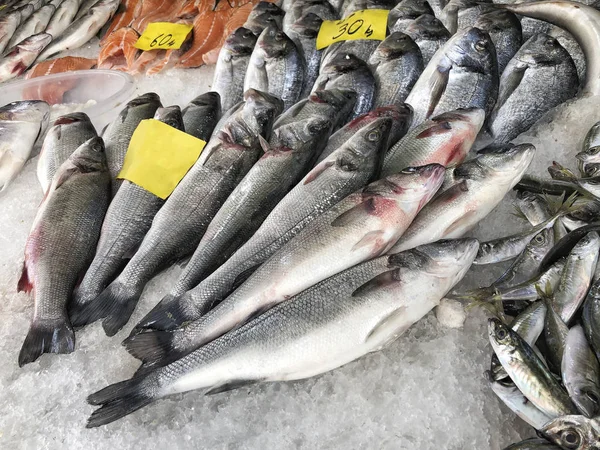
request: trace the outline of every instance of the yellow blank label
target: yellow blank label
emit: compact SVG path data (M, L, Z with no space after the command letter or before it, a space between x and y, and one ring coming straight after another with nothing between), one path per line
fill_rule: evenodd
M365 39L372 40L385 40L387 29L387 21L389 10L374 9L357 11L342 20L334 21L323 21L318 34L316 42L316 46L317 50L325 48L336 42Z
M171 23L167 22L155 22L148 25L145 30L136 42L135 47L145 51L161 49L179 49L186 39L193 27L192 25Z
M160 198L165 199L171 194L177 185L196 161L207 143L155 119L148 119L141 122L134 132L127 151L122 169L116 178L129 180L147 190Z

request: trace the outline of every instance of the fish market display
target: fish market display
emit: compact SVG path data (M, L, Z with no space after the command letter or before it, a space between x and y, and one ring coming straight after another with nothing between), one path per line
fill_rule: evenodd
M51 5L45 5L34 13L21 25L17 28L8 44L7 48L11 48L31 36L44 32L49 22L55 11L55 7Z
M425 14L418 17L401 31L411 37L420 48L425 66L430 62L436 51L440 48L450 39L451 35L449 31L444 26L441 21L432 15Z
M23 73L28 67L32 65L40 53L52 41L52 35L41 33L26 38L10 49L6 55L0 61L0 82L9 80Z

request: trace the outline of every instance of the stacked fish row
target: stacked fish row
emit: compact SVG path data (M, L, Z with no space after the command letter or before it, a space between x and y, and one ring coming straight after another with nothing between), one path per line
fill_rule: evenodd
M121 0L4 0L0 5L0 56L0 83L24 73L35 61L43 61L63 51L79 48L85 44L100 31L103 26L112 18L119 6Z
M522 177L535 154L534 146L505 144L546 111L574 94L578 83L574 60L554 38L535 33L509 60L499 80L497 49L505 42L470 24L442 42L425 65L422 47L406 33L396 31L383 41L347 41L316 52L315 31L327 10L342 16L363 8L392 8L398 23L406 8L418 10L405 26L410 29L422 16L423 3L354 1L335 6L322 0L285 3L281 30L271 6L264 12L266 25L258 37L246 26L232 32L220 53L212 92L199 97L181 114L177 108L160 109L160 98L151 93L132 100L100 138L74 143L56 160L63 141L73 132L81 136L84 120L59 119L44 142L38 173L46 194L27 243L25 265L19 288L35 290L35 316L18 361L23 366L46 352L73 352L75 328L100 320L107 334L114 335L127 323L148 281L164 268L192 256L170 293L144 317L124 343L128 351L143 362L136 376L89 396L90 403L100 406L87 425L99 426L118 419L166 395L198 388L213 393L256 382L298 379L323 373L385 346L428 312L465 274L479 250L476 240L461 238L496 207ZM132 135L140 121L155 117L208 142L197 161L165 202L130 181L117 180ZM486 120L500 129L486 137L496 142L465 161ZM549 81L564 88L536 103L529 97ZM496 22L482 11L476 20ZM557 209L555 216L566 216L566 206ZM80 205L72 196L88 196Z

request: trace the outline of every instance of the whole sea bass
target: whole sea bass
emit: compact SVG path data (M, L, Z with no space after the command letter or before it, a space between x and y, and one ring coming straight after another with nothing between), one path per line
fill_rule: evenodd
M9 50L7 54L0 60L0 82L4 82L20 75L26 71L33 63L39 54L52 40L52 35L41 33L29 37L20 42Z
M220 51L217 63L214 72L212 87L220 96L221 100L221 107L223 111L228 110L236 104L243 100L244 84L244 79L257 38L250 30L240 27L233 32L225 41Z
M316 50L316 41L323 19L314 13L308 13L292 24L289 33L290 38L294 41L298 49L301 53L305 61L306 67L303 89L299 98L307 97L310 93L315 82L318 77L321 64L323 50Z
M102 139L95 137L80 146L59 169L46 196L39 209L26 244L23 272L18 284L18 291L34 292L35 304L31 326L19 355L19 366L32 362L44 353L71 353L74 349L75 337L67 316L66 308L75 284L93 257L94 249L100 233L101 224L109 202L110 194L110 177L106 164Z
M78 313L99 295L124 267L135 252L150 228L155 215L166 201L128 180L124 180L109 207L102 228L95 256L82 281L76 288L69 306L69 312L74 326L84 325L78 319ZM183 121L179 107L159 108L154 118L172 127L183 131ZM162 150L167 153L171 150L166 148Z
M88 116L84 113L80 112L76 112L59 117L48 131L43 143L37 165L37 176L44 193L47 191L57 170L71 155L80 146L85 142L97 135L96 131Z
M266 92L279 98L284 102L284 112L299 100L303 88L305 68L305 63L303 57L294 43L286 34L274 25L270 25L260 35L252 53L244 81L244 92L251 88Z
M275 253L227 298L201 318L174 332L160 331L149 332L130 337L126 342L127 347L135 356L138 348L148 350L150 360L145 362L164 364L161 360L172 361L219 337L232 329L240 326L259 313L289 299L293 296L323 280L355 265L386 253L407 228L418 212L436 192L443 180L444 168L439 165L431 165L412 169L381 179L350 195L315 220Z
M486 114L490 112L496 100L498 89L498 74L495 50L494 46L489 35L477 28L470 28L454 35L433 57L414 86L406 100L413 108L415 113L413 127L433 116L460 108L476 107L485 110Z
M393 105L399 105L403 103L422 72L424 67L420 49L410 37L400 32L394 32L383 41L379 45L369 58L369 64L373 67L376 84L376 95L373 107L379 107Z
M508 63L522 46L522 31L521 24L516 15L510 12L501 10L493 10L484 13L479 16L474 26L489 34L495 47L498 65L498 73L502 74Z
M24 166L30 155L35 143L47 126L50 108L46 102L38 101L22 101L11 103L0 108L0 192L4 191Z
M345 197L366 185L379 170L380 162L387 147L386 135L390 125L387 116L375 119L364 126L334 152L318 164L280 201L253 236L224 264L195 288L178 297L167 296L139 323L138 328L174 329L183 323L198 319L214 305L222 300L260 266L265 261L311 223Z
M80 47L88 42L91 38L97 34L100 30L114 15L120 3L120 0L98 0L89 11L71 23L68 28L43 51L38 58L38 62L49 58L63 51L75 49Z
M553 107L562 103L575 95L578 89L578 81L576 67L568 52L559 44L557 40L542 32L531 37L521 48L509 62L500 80L500 90L497 102L490 116L489 128L496 143L502 143L509 142L521 133L525 131L545 113Z
M105 142L107 162L112 179L112 186L113 195L116 193L122 181L116 178L122 167L124 159L134 132L142 120L153 118L158 108L162 106L158 95L154 93L146 93L132 100L123 108L116 119L105 129L102 135Z
M243 26L244 28L248 29L258 36L268 25L272 23L276 25L281 29L282 25L283 17L285 13L280 7L271 2L261 1L254 6Z
M34 35L44 32L51 18L55 11L55 7L51 5L45 5L30 16L25 22L20 25L14 33L7 46L8 50L9 49L20 43L24 40Z
M477 242L474 238L433 244L400 254L384 256L351 268L319 283L275 307L241 327L228 333L176 362L143 375L108 387L90 396L87 401L101 407L93 413L88 422L88 427L96 427L116 420L166 395L202 388L207 393L215 393L253 383L302 379L323 373L348 363L368 353L383 349L431 310L440 300L466 274L477 248Z
M392 251L397 252L442 239L448 239L461 237L492 211L500 202L509 190L515 186L530 164L535 153L535 147L529 144L516 145L485 151L476 158L466 162L453 171L458 182L438 196L425 207L394 247Z

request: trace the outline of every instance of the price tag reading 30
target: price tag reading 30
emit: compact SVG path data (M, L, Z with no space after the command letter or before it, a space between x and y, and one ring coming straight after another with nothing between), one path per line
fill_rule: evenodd
M387 21L389 10L375 9L357 11L342 20L334 21L323 21L318 34L316 42L316 49L320 50L340 41L368 39L369 40L384 40L386 36L387 26Z
M186 39L193 27L192 25L171 23L167 22L155 22L149 24L136 43L135 47L144 51L164 49L167 50L180 48Z

